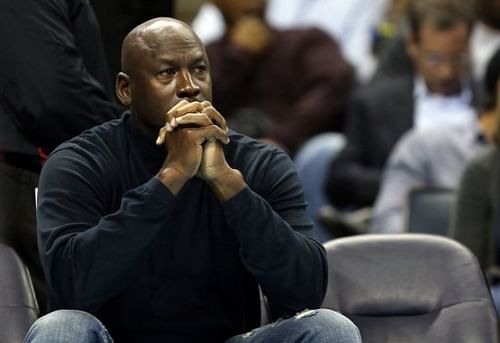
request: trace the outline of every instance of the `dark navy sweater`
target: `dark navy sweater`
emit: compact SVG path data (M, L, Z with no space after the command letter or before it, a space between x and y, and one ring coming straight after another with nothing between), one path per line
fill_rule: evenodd
M231 199L222 204L201 179L192 178L175 197L155 176L165 159L165 147L158 147L137 129L132 116L127 113L121 119L112 121L87 131L56 149L50 156L41 174L37 217L41 256L49 287L51 309L80 309L94 314L105 324L116 342L221 342L233 335L247 331L259 325L260 314L258 284L262 289L277 315L289 315L302 309L319 307L326 289L327 273L325 254L322 246L312 238L312 225L306 214L302 190L292 163L286 154L271 145L262 144L234 132L230 133L231 143L223 148L229 164L242 172L248 186Z

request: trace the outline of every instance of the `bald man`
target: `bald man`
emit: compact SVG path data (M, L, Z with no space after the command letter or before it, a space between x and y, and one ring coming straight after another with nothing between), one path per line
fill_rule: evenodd
M327 266L324 249L312 236L312 225L306 214L302 190L291 162L285 153L270 145L265 145L228 129L224 118L211 104L211 80L207 56L199 39L186 24L170 18L157 18L135 28L125 38L122 50L122 70L117 77L116 92L120 101L130 109L121 118L90 130L56 149L49 158L42 172L39 189L38 228L41 258L50 291L50 307L53 312L35 322L26 338L26 342L112 342L112 337L118 342L360 342L359 331L346 317L328 310L313 310L321 305L327 282ZM291 318L259 328L261 316L259 286L268 299L273 316Z

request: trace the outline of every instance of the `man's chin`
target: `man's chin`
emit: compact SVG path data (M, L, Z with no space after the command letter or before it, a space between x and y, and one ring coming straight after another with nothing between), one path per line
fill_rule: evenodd
M460 86L447 84L445 85L438 85L436 86L431 90L433 93L445 96L453 96L458 94L462 91L461 90Z

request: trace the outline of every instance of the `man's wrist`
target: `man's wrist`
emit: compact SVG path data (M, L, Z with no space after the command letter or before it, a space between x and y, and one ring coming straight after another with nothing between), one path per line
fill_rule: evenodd
M165 167L160 170L156 176L170 191L171 193L175 195L181 190L184 185L189 179L186 175L182 173L175 168L169 167Z
M217 177L207 182L209 186L219 200L226 201L230 199L237 194L247 186L244 180L243 176L239 170L230 168L226 172L222 173Z

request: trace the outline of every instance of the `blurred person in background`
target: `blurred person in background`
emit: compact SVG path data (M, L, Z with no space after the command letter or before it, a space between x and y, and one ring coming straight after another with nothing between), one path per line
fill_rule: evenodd
M342 211L350 212L373 205L379 190L383 168L392 149L400 137L411 128L418 129L441 126L472 125L476 120L476 112L474 106L474 91L471 83L468 59L469 40L474 18L471 3L461 0L422 0L413 2L409 14L411 31L406 44L407 52L412 58L416 74L387 79L382 82L372 83L356 91L346 116L346 146L339 155L331 164L326 185L328 194L332 204Z
M322 29L338 42L345 57L354 67L357 80L362 83L370 79L376 65L376 61L373 51L374 36L378 25L384 16L390 0L351 0L347 1L327 0L269 0L266 12L267 22L274 27L281 29L307 28L316 27ZM206 43L220 38L224 34L225 28L223 16L215 5L208 1L202 5L198 14L193 21L192 25L195 30Z
M481 265L486 272L490 282L490 287L498 314L500 311L500 182L500 49L493 56L488 66L485 78L488 88L486 100L489 107L494 108L496 119L492 146L486 151L473 158L467 165L460 182L451 228L451 237L468 247L477 257Z
M500 0L474 0L474 6L476 19L473 28L470 41L470 47L471 65L473 81L479 85L484 84L484 76L487 62L500 46ZM379 62L376 70L371 82L404 75L409 75L413 73L413 65L410 57L404 47L408 29L403 29L400 33L383 44L381 48ZM406 0L410 2L413 0Z
M210 61L214 84L214 102L227 116L229 120L242 109L251 108L259 111L269 118L273 126L265 139L278 145L293 155L303 142L317 133L332 130L339 130L342 124L353 77L352 67L344 59L338 45L325 33L316 28L280 30L273 28L264 18L267 1L263 0L250 1L242 0L213 0L214 4L222 11L226 25L226 31L223 37L207 45L207 51ZM256 115L254 121L261 121L261 116Z
M97 21L89 1L79 0L0 0L0 67L0 239L15 250L29 269L42 314L45 310L45 286L37 248L35 214L35 189L38 183L38 176L46 154L50 153L59 144L87 129L116 117L122 110L113 100L112 89Z
M487 70L486 81L483 87L483 91L487 96L487 100L482 105L477 122L467 125L455 127L444 126L419 130L415 129L409 131L400 139L391 154L384 170L381 188L376 201L370 225L370 233L396 233L405 231L405 213L408 196L411 190L424 187L441 188L456 190L464 168L468 160L487 148L493 140L497 113L496 89L494 80L500 79L500 71L498 57L494 57Z

